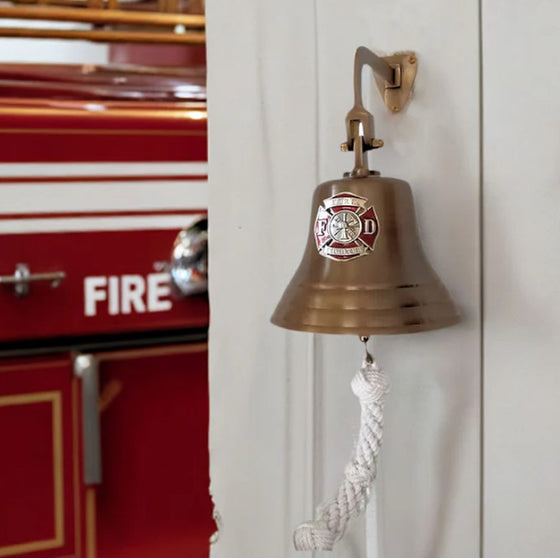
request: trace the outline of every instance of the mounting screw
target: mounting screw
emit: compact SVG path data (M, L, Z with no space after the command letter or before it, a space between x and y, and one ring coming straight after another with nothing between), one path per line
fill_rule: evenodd
M371 143L372 148L380 148L384 146L384 141L380 139L373 139L372 138Z
M393 112L399 112L400 108L396 105L393 105L390 107Z
M347 152L349 149L348 143L346 142L345 142L340 145L340 150L344 152Z
M417 62L417 58L415 56L411 56L409 59L409 63L411 64L415 64Z

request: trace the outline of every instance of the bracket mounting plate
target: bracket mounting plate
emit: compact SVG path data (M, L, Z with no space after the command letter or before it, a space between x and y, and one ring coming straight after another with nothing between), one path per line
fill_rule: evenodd
M388 64L394 67L400 65L400 86L392 87L382 78L375 74L375 80L385 103L390 110L395 113L400 112L406 105L410 97L417 71L418 61L414 52L405 52L383 57Z

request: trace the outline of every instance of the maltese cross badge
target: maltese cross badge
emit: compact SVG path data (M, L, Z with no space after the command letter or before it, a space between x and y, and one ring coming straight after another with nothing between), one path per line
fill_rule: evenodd
M314 233L317 249L322 256L339 261L346 261L369 254L374 248L374 244L379 232L379 224L373 206L366 207L369 200L349 192L342 192L324 200L323 205L319 206L314 227Z

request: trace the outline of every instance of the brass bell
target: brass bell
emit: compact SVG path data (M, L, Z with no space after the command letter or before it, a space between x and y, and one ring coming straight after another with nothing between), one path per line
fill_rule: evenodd
M300 265L284 293L271 319L273 324L289 329L312 332L360 335L410 333L435 329L453 325L459 321L459 314L447 291L425 257L418 235L412 193L408 183L399 179L382 177L368 169L366 151L383 145L383 141L373 139L373 117L362 107L361 96L347 116L348 141L342 149L355 151L356 162L354 170L343 178L322 183L316 188L313 199L310 231L307 246Z
M315 191L312 206L311 230L302 262L284 293L271 319L272 323L290 329L322 333L344 333L361 335L407 333L423 331L449 326L459 321L459 315L449 295L424 255L417 232L412 194L408 183L399 179L370 176L363 178L349 177L320 184Z

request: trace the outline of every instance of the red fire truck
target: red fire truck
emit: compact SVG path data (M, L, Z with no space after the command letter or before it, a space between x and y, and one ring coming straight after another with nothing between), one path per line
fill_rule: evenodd
M209 493L207 431L208 416L207 353L208 300L205 294L207 226L206 104L203 73L197 70L160 72L138 67L133 71L87 66L1 65L0 78L0 557L89 558L207 557L214 524Z

